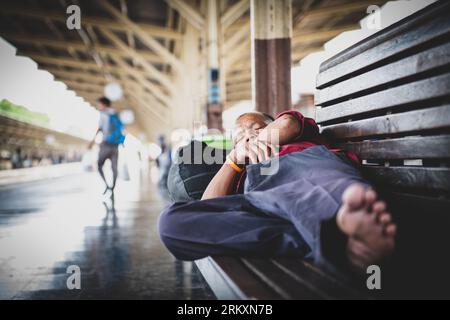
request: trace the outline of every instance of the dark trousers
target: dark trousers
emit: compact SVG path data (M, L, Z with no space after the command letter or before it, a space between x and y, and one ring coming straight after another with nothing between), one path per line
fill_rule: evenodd
M159 231L162 240L172 254L180 260L194 260L209 256L242 256L267 257L292 256L311 259L319 263L325 260L322 246L326 244L332 246L334 241L331 234L338 232L335 221L335 216L341 204L342 194L348 186L356 182L368 186L367 182L362 178L358 169L348 162L343 160L322 146L318 146L296 153L286 155L270 162L247 166L247 177L244 194L230 196L202 201L196 201L185 203L176 203L162 212L159 222ZM261 175L261 169L273 165L273 161L279 161L279 170L275 175ZM333 230L329 232L329 240L325 241L327 237L323 232L328 229Z
M106 184L106 180L104 174L103 167L107 159L110 159L113 176L112 189L115 186L118 174L118 145L112 145L105 142L101 142L100 146L97 165L98 165L98 169L101 176Z

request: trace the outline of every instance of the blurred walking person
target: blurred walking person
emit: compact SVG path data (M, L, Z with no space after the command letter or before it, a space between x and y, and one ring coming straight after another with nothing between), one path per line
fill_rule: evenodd
M124 126L120 119L118 114L115 112L111 106L111 101L105 97L100 97L97 102L97 109L100 113L99 127L93 139L89 145L89 149L94 145L95 139L101 131L103 135L103 139L101 143L98 158L98 169L101 177L104 182L106 187L103 194L105 194L109 191L114 192L115 187L118 174L118 147L125 141ZM113 180L111 186L108 183L105 177L103 169L104 164L107 159L111 160L111 164L113 175Z
M163 135L158 136L158 140L161 150L161 154L157 157L156 162L157 167L159 170L159 180L158 184L161 189L167 190L167 181L169 172L172 162L171 149L167 144Z

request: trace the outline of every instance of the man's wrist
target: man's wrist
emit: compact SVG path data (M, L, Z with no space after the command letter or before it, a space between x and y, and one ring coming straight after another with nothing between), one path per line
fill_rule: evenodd
M237 163L236 150L234 149L228 154L227 158L228 158L235 163Z
M226 165L232 169L237 173L241 173L244 170L243 165L239 164L237 159L235 149L233 149L228 155L226 159L225 165Z

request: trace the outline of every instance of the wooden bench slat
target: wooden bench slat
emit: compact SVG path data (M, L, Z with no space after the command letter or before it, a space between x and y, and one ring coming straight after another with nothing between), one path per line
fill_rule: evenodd
M363 295L358 291L354 289L345 281L341 281L336 278L335 275L330 275L308 262L294 259L273 259L273 263L279 268L290 275L297 282L310 288L310 290L315 292L325 299L342 299L361 298Z
M264 300L271 299L279 299L280 297L272 290L264 285L238 258L226 257L209 257L196 261L197 266L210 287L218 299L260 299Z
M411 137L403 138L356 142L337 144L338 147L355 152L362 160L379 159L393 160L398 159L439 159L450 158L450 135L441 135L437 136Z
M363 172L366 174L370 181L374 181L375 183L397 187L410 188L450 191L450 168L411 167L395 167L367 166L363 168Z
M391 212L397 216L404 216L406 221L408 221L408 215L412 212L419 214L417 215L426 214L427 216L427 220L437 224L437 220L433 221L432 217L437 219L439 217L445 217L450 223L450 216L448 208L450 208L450 199L438 198L431 196L420 195L396 191L394 190L384 189L383 192L383 198L387 201L388 205L392 208ZM446 234L450 237L450 232Z
M385 87L391 83L407 78L409 79L413 77L418 78L421 73L435 69L450 64L450 43L448 43L427 50L417 54L359 75L320 90L316 96L316 105L321 106L325 106L330 104L334 101L338 99L342 101L345 98L350 96L354 97L356 94L363 95L363 91L367 91L369 89L373 89L381 85Z
M284 299L298 299L302 300L317 299L321 299L322 297L308 287L301 283L296 282L294 279L284 272L269 260L257 259L242 259L245 265L253 272L267 285L279 294Z
M447 73L439 76L410 83L357 98L330 106L318 109L316 114L317 122L322 123L328 121L360 114L411 104L450 95L450 74Z
M327 126L322 128L322 133L331 139L338 140L356 138L362 140L368 137L381 136L403 133L442 129L450 128L450 103L449 105L389 115L356 121Z
M393 56L425 44L436 38L444 35L450 32L450 4L445 1L441 1L435 5L433 10L425 10L425 15L420 11L412 16L393 25L385 30L383 30L322 64L317 80L317 88L320 89L339 80L354 76L368 68L382 62L392 60Z

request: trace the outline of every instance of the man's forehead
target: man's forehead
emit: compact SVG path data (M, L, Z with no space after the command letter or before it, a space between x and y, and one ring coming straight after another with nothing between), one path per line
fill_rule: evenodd
M238 126L250 126L255 123L257 123L264 122L264 118L261 114L257 113L246 113L237 119L236 124Z

